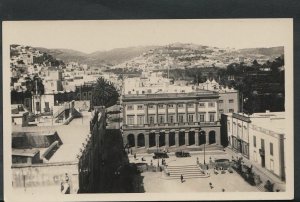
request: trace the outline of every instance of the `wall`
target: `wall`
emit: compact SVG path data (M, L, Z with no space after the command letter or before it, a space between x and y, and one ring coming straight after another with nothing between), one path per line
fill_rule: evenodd
M250 160L262 166L261 161L262 159L260 155L259 150L261 147L261 139L264 139L265 161L265 169L266 169L273 173L277 176L282 177L284 177L284 169L282 172L282 165L281 156L283 155L282 146L283 143L280 138L280 134L272 134L274 135L266 134L267 130L265 130L252 124L251 124L249 133L251 134L250 141ZM273 155L270 154L270 143L273 143ZM256 147L254 147L253 136L257 137L256 138ZM272 169L271 162L272 160L273 162L273 167Z
M68 174L70 183L70 189L71 193L77 193L79 187L78 176L78 162L68 162L64 163L54 163L36 164L28 166L14 165L12 167L12 173L13 187L24 187L24 178L25 180L25 184L26 188L33 187L49 186L53 185L57 185L57 189L61 190L60 189L60 185L64 178L66 173Z

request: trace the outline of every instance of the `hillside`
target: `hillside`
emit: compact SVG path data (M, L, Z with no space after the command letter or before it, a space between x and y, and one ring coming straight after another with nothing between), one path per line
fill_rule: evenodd
M56 58L63 60L65 62L72 62L70 61L76 62L85 63L91 66L96 66L100 64L111 64L113 65L121 63L136 57L149 50L157 48L157 46L141 46L137 47L119 48L106 51L98 51L88 54L82 52L69 49L50 49L38 47L36 49L49 54Z

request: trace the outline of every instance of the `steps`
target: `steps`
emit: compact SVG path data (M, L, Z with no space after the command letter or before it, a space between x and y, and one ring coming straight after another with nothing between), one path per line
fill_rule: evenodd
M182 174L184 179L199 178L203 178L208 177L206 174L202 173L202 172L201 168L197 165L184 165L180 166L169 166L165 167L164 173L165 179L177 179L179 180ZM169 175L166 174L169 173Z
M256 186L261 192L266 192L265 188L264 187L264 183L260 183L260 184Z

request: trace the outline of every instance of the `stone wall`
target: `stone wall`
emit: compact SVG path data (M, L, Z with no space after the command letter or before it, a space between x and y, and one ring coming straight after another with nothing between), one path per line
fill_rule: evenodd
M61 186L61 182L65 179L65 174L67 173L69 178L70 186L70 193L77 193L79 188L78 175L78 162L67 162L63 163L54 163L36 164L28 166L24 165L12 165L12 183L13 187L20 188L25 186L26 188L33 187L50 186L57 185L57 189L60 190Z

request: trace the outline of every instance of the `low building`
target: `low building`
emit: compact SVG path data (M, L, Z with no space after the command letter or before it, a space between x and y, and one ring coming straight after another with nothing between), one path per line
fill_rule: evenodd
M29 118L29 112L22 106L24 105L18 104L12 104L11 107L11 114L12 123L15 125L21 125L22 127L27 126L28 126Z

